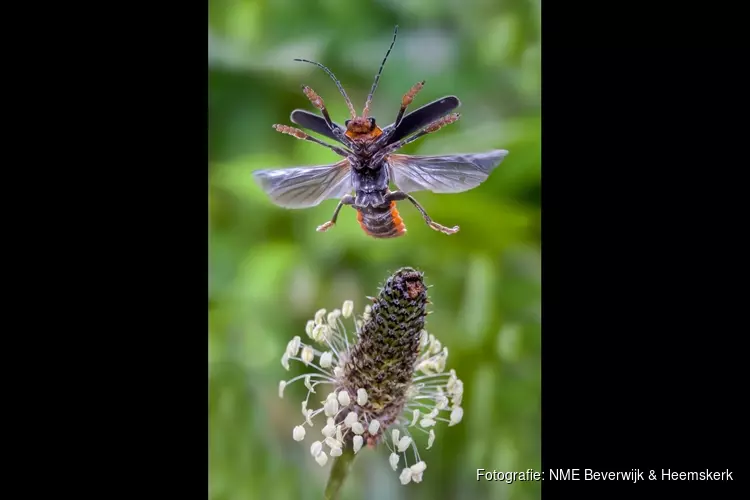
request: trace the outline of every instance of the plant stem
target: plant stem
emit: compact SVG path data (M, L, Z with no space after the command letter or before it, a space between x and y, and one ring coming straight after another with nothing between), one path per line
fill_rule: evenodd
M343 454L334 460L328 482L325 489L325 500L336 500L339 492L350 470L355 457L356 456L351 447L348 447L343 450Z

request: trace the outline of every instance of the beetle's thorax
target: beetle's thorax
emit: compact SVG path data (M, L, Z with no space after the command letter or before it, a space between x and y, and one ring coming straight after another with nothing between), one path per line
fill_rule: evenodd
M352 181L353 187L356 193L355 198L355 207L376 207L386 205L385 197L388 192L389 178L387 169L383 167L382 160L378 163L374 164L369 162L365 165L359 164L360 168L353 169L352 174Z

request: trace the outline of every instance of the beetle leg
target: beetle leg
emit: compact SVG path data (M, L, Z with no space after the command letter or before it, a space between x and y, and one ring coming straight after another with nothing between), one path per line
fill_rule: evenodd
M276 124L272 126L278 132L289 135L302 140L306 140L321 145L330 149L336 153L346 158L351 152L329 144L307 134L301 130L290 126Z
M417 200L407 193L399 191L389 193L386 197L386 201L397 201L408 200L416 207L429 227L437 231L450 235L459 231L459 226L455 226L451 228L442 225L432 220L425 210L417 201Z
M443 127L456 121L460 118L460 113L451 113L434 121L425 127L419 132L408 138L403 139L388 146L386 152L392 152L418 139L427 134L435 132Z
M338 215L341 209L344 205L353 205L355 200L351 195L345 195L339 202L337 206L334 211L332 218L327 222L317 227L317 232L324 232L326 231L335 225Z
M384 138L380 140L384 144L398 127L402 120L405 112L408 107L413 101L415 97L422 89L425 83L424 79L423 81L417 83L402 97L402 101L400 109L396 119L393 124L392 128L387 131Z
M335 136L341 138L346 144L350 143L349 138L343 134L341 130L334 124L331 118L322 98L312 89L308 86L304 85L302 86L303 92L310 101L321 113L329 128ZM353 108L349 108L351 112L354 113Z

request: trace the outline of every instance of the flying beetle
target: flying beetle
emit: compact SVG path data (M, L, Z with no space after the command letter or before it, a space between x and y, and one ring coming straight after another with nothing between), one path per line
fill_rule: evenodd
M370 114L370 105L387 59L395 43L398 30L396 25L390 46L376 75L361 116L357 115L350 99L334 74L322 64L304 59L294 60L316 65L329 75L346 101L350 116L343 125L333 122L322 98L310 87L303 85L303 92L322 116L299 109L292 111L290 118L293 123L326 137L341 145L332 145L309 135L298 128L277 124L272 127L279 132L324 146L343 157L341 161L328 165L259 170L252 172L255 180L277 206L292 209L313 207L328 199L340 199L331 219L316 228L320 232L326 231L335 225L341 208L346 204L357 210L357 218L364 232L373 238L394 238L406 233L405 225L396 208L396 202L407 200L414 205L431 228L446 234L457 233L459 226L447 227L432 220L425 210L410 193L423 190L439 193L456 193L473 189L487 179L492 170L502 162L509 151L498 149L482 153L428 156L396 154L398 149L459 119L459 113L451 113L461 105L457 96L447 96L427 104L406 115L406 110L423 87L425 82L418 82L402 97L401 106L394 122L381 129ZM397 187L396 192L388 189L391 182Z

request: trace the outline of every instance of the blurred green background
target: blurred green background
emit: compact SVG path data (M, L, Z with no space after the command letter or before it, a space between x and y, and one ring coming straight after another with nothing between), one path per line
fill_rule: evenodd
M311 432L302 444L292 440L292 427L303 422L299 403L306 392L301 383L290 386L281 400L277 394L278 381L303 372L296 362L287 373L279 362L289 339L304 334L305 323L320 308L332 309L351 298L358 314L389 273L405 265L425 271L433 305L426 327L449 348L448 368L454 368L465 384L463 423L455 427L438 424L434 448L421 452L428 465L422 483L403 486L388 465L386 449L363 449L343 490L342 498L383 499L531 499L540 497L540 482L508 484L476 482L476 468L507 471L540 470L541 282L540 237L540 65L540 1L381 0L375 1L210 0L209 43L209 499L320 499L331 463L321 469L310 456ZM411 204L398 205L409 232L396 240L375 240L362 233L352 208L343 207L338 224L327 233L316 233L316 226L330 219L336 200L308 210L286 210L272 205L250 176L255 169L332 163L339 158L328 149L272 131L271 124L290 124L289 115L295 107L314 111L299 87L307 83L323 97L335 122L344 123L347 108L333 83L321 69L291 60L296 57L318 60L335 73L360 111L397 23L400 32L375 94L372 113L382 127L394 121L402 95L417 81L427 81L410 110L448 94L461 98L461 120L404 148L406 154L434 154L509 149L508 157L483 185L465 193L445 196L419 191L415 196L435 220L447 226L460 225L460 232L450 236L430 230Z

